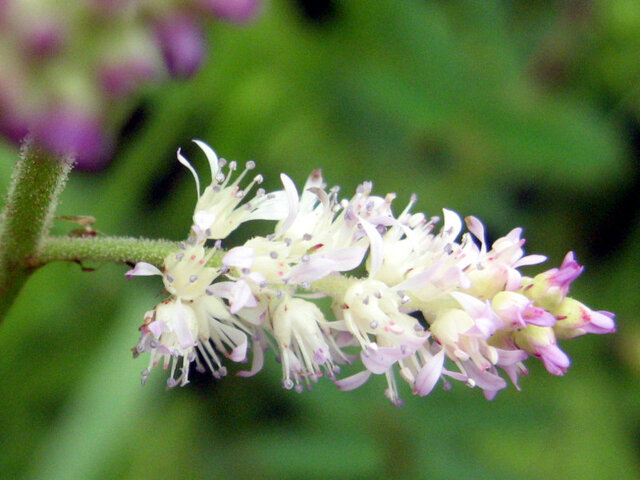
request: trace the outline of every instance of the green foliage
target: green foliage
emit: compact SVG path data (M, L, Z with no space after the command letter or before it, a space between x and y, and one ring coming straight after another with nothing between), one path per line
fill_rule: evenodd
M552 377L530 360L531 375L522 379L523 392L510 388L488 403L479 391L456 385L450 393L439 388L426 399L401 390L407 405L397 410L383 397L384 380L377 377L355 392L341 393L327 380L301 396L279 388L279 365L268 355L266 370L250 380L231 375L219 383L199 376L187 387L166 392L161 372L155 370L144 389L138 382L147 358L129 359L145 311L154 305L162 288L154 278L125 282L123 266L107 265L90 274L71 264L53 264L35 272L0 331L0 478L112 478L355 479L383 478L564 479L638 478L640 415L640 354L638 241L622 239L601 263L593 241L620 233L617 217L596 214L598 209L611 208L636 175L623 120L638 118L637 83L640 6L634 1L594 2L588 26L571 24L563 7L540 2L448 2L338 2L335 16L318 25L304 19L292 1L274 0L258 23L242 28L218 24L211 30L209 65L194 79L145 94L143 123L119 142L117 159L100 175L73 173L57 214L97 216L95 228L108 234L182 240L189 226L196 191L189 173L173 167L178 146L205 173L205 160L190 143L191 137L207 140L221 156L242 161L255 158L268 188L276 188L281 170L300 184L313 168L322 167L328 183L341 185L345 197L364 179L374 180L377 193L398 192L400 207L413 191L419 194L418 208L437 216L443 206L484 219L492 233L503 234L515 226L524 226L530 253L548 253L554 266L570 248L589 267L575 285L575 294L591 306L617 312L620 333L606 338L579 339L565 346L574 363L565 378ZM539 73L545 52L561 52L565 76L553 82ZM7 185L15 151L0 148L0 187ZM560 49L571 38L569 53Z

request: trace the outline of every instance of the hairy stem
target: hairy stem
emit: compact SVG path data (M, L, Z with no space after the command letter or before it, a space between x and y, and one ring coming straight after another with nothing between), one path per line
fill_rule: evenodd
M28 277L33 272L28 260L36 255L41 245L43 237L48 233L59 197L63 189L72 166L71 160L58 158L38 148L28 140L24 145L12 176L4 208L0 216L0 320L6 314Z
M179 249L180 243L161 240L153 240L123 237L94 237L90 238L76 237L46 237L43 242L36 256L30 259L29 263L31 267L35 268L54 261L72 261L82 265L96 263L109 262L122 263L132 265L140 261L150 263L161 267L166 256Z

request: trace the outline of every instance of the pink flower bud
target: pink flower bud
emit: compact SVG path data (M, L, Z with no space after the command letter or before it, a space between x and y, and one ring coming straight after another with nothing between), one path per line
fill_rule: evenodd
M204 35L198 23L193 19L185 15L178 14L167 17L156 25L156 31L158 42L168 70L172 77L184 79L191 77L200 69L206 54L206 49Z
M573 338L587 333L598 334L603 334L615 332L614 314L604 311L594 311L580 302L572 298L566 298L554 312L558 320L554 329L557 336L564 339Z

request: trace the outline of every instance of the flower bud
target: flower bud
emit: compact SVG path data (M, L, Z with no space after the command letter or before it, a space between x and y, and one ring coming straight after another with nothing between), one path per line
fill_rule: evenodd
M571 283L583 272L583 267L576 262L573 252L569 252L565 257L560 267L552 269L537 275L532 279L524 279L522 291L526 296L536 301L537 304L548 310L552 311L559 306L568 293Z
M162 20L156 24L156 32L158 43L170 75L175 78L185 79L194 75L200 68L204 60L206 52L205 39L199 24L192 18L186 15L174 14Z
M568 339L589 333L598 334L603 334L615 332L614 314L604 311L594 311L580 302L572 298L566 297L554 312L559 320L553 330L559 338Z
M494 310L504 321L508 329L521 328L527 325L549 326L553 326L556 321L554 316L542 308L535 306L533 301L518 293L509 291L502 291L495 295L491 303Z
M531 325L526 328L514 333L514 339L517 346L530 353L540 358L548 372L554 375L563 375L567 370L570 364L570 361L566 354L557 346L554 331L551 327L542 327Z

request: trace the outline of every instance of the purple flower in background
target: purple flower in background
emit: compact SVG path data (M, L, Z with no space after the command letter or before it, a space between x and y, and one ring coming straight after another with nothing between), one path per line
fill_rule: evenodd
M100 12L110 14L114 14L126 8L131 4L135 3L139 0L90 0L96 10Z
M13 90L9 82L2 82L0 79L0 133L11 141L18 143L27 135L28 131L27 121L18 109L15 101L11 94Z
M75 155L78 167L92 170L102 168L109 159L108 137L125 121L135 95L142 86L162 82L170 78L187 79L197 73L205 60L207 47L204 28L213 17L239 22L248 21L258 14L260 0L168 0L164 2L143 2L139 0L87 0L76 2L63 12L55 2L40 0L0 0L0 49L2 60L0 75L0 136L18 145L30 131L42 147L56 154ZM74 98L74 107L69 107L69 98Z
M218 17L227 20L241 23L249 21L255 18L260 8L260 0L198 0L201 5L208 11Z
M152 61L144 58L137 58L135 59L125 59L120 61L107 63L100 68L99 73L99 80L103 89L108 95L116 97L125 97L135 92L140 86L146 82L151 81L159 76L158 70Z
M4 22L8 8L9 4L9 0L0 0L0 26L2 26Z
M101 122L97 117L89 113L63 106L51 109L40 116L34 123L33 132L36 139L44 148L61 155L74 155L79 168L89 170L99 169L105 161L108 152L107 143L103 133Z
M38 57L50 57L61 51L64 45L65 33L63 26L58 22L52 19L39 19L25 28L22 32L21 38L21 42L26 54Z
M191 77L198 71L204 60L206 53L206 49L204 35L199 24L191 17L181 14L174 14L162 20L156 24L157 39L168 70L172 77L185 79Z

